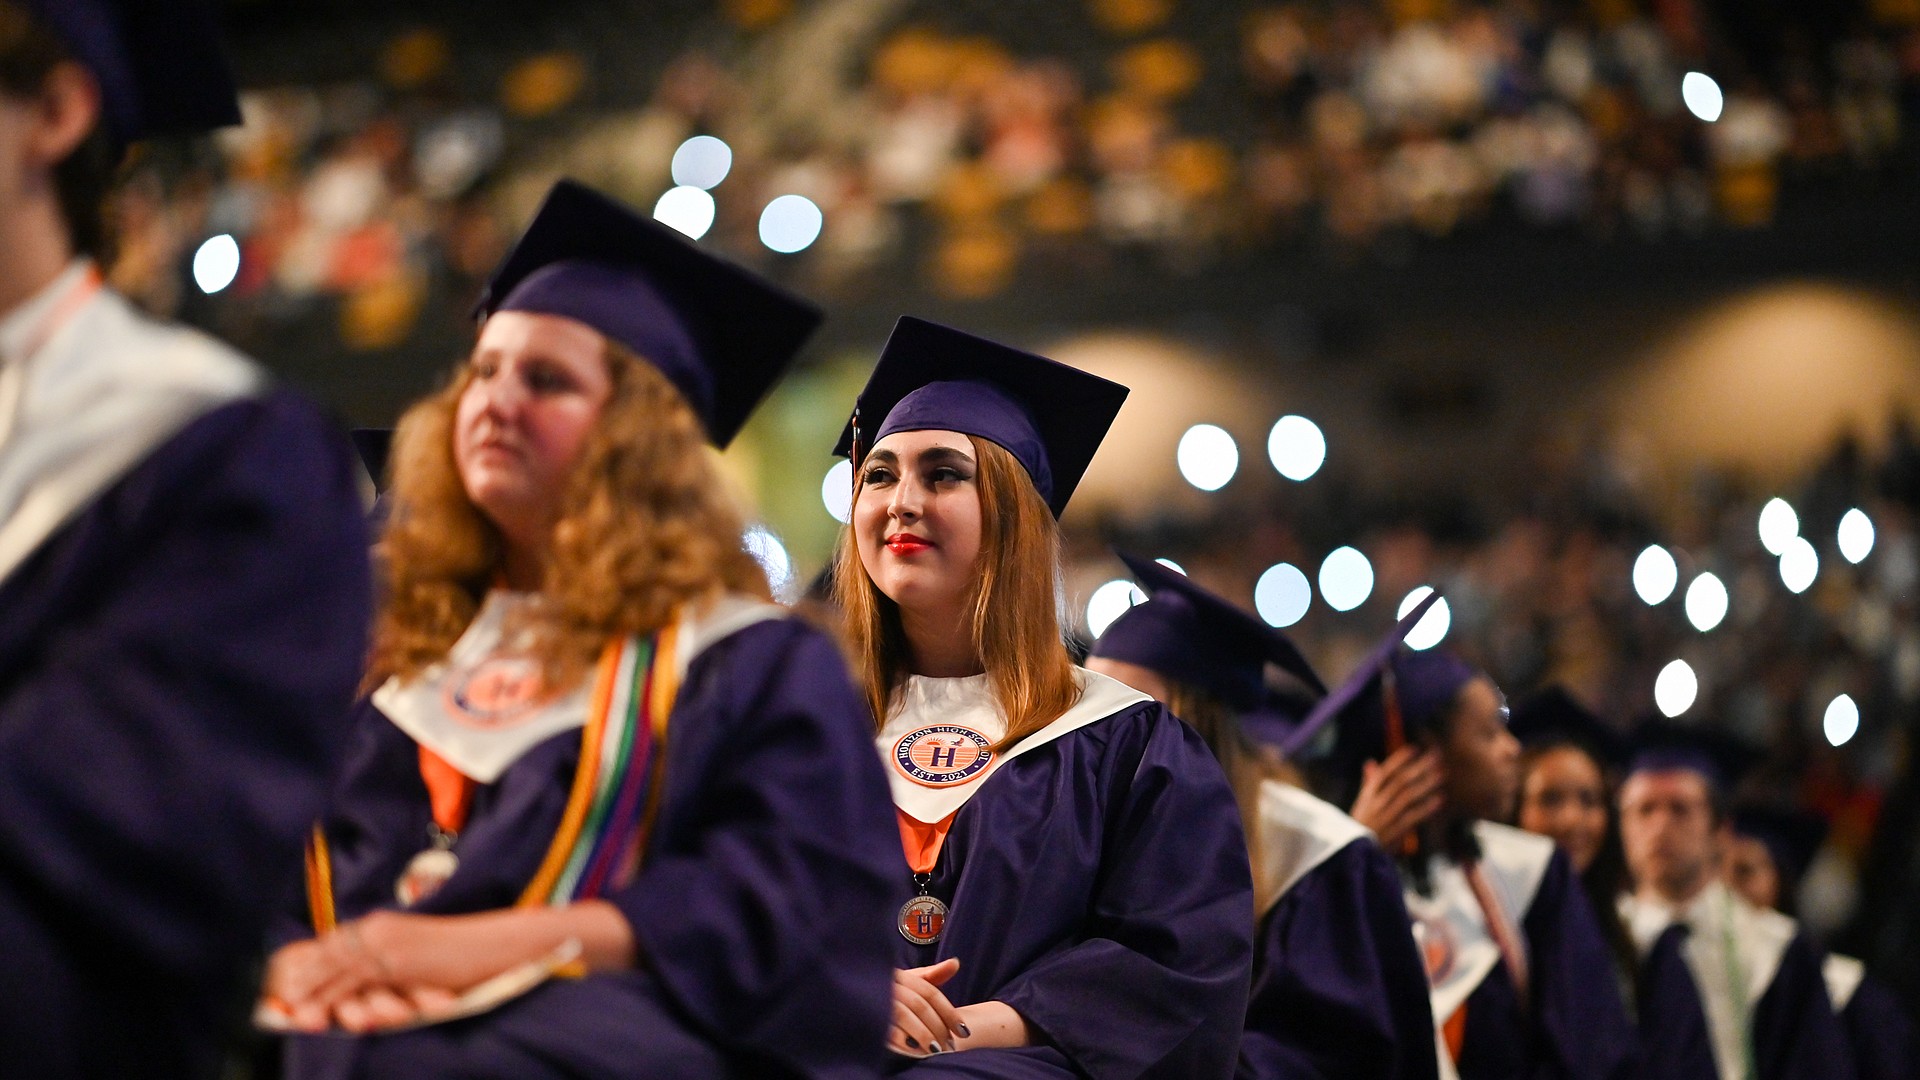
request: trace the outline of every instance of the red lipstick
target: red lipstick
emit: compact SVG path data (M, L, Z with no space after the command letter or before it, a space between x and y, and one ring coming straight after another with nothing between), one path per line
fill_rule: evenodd
M906 533L896 533L886 538L885 545L889 551L896 555L907 556L919 554L929 550L936 546L926 538Z

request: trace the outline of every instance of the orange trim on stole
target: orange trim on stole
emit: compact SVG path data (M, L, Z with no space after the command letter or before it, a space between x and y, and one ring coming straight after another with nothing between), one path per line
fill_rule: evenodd
M958 810L935 823L920 822L903 811L896 810L904 854L910 867L915 874L930 873L937 863L939 855Z

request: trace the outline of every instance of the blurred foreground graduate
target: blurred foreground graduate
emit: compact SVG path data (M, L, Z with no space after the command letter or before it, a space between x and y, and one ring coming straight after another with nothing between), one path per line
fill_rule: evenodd
M1253 898L1238 811L1224 774L1199 736L1147 695L1071 664L1056 616L1059 532L1055 523L1123 401L1125 388L1057 363L908 317L898 322L839 447L855 460L853 516L836 571L851 643L879 731L875 740L889 774L906 858L892 886L896 1008L890 1044L911 1076L1219 1079L1232 1073L1249 984Z
M1826 821L1806 811L1769 805L1749 805L1736 808L1731 816L1732 835L1723 864L1723 875L1731 889L1758 909L1778 911L1791 909L1789 903L1827 835ZM1906 1006L1891 988L1871 974L1860 959L1831 952L1823 958L1822 971L1830 999L1847 1036L1861 1080L1890 1080L1920 1076L1920 1046L1916 1046L1916 1028Z
M1639 745L1619 792L1621 834L1634 892L1620 900L1620 911L1644 962L1638 1007L1648 1076L1732 1080L1848 1080L1857 1075L1850 1047L1829 1001L1818 950L1788 916L1747 903L1723 882L1719 869L1728 841L1726 793L1740 765L1741 750L1726 737L1649 722L1635 738Z
M298 885L270 868L294 868L306 822L319 810L365 648L369 577L351 450L319 412L232 350L197 332L151 320L102 283L103 195L127 144L150 136L196 132L238 122L236 103L208 14L199 4L97 0L0 0L0 614L0 1052L0 1073L29 1078L214 1076L223 1035L244 1012L244 976L279 897Z
M1518 782L1518 743L1507 729L1504 697L1488 677L1445 651L1378 653L1333 695L1337 699L1362 682L1336 733L1335 755L1351 771L1355 762L1379 758L1407 742L1439 748L1446 774L1442 811L1411 838L1399 854L1407 904L1428 970L1433 1014L1442 1038L1442 1074L1477 1080L1512 1077L1601 1079L1631 1075L1635 1040L1600 926L1565 854L1549 839L1499 824L1512 813Z
M1437 1077L1434 1029L1422 960L1415 946L1395 864L1366 827L1288 779L1292 771L1273 749L1286 725L1265 681L1266 664L1277 665L1322 698L1326 687L1284 634L1162 565L1123 554L1122 558L1150 597L1119 616L1095 644L1088 666L1153 695L1203 735L1233 783L1246 829L1258 904L1253 984L1236 1074L1246 1080L1393 1078L1411 1080ZM1385 644L1392 649L1416 622L1410 616Z
M261 1019L328 1033L294 1036L287 1053L291 1077L859 1077L875 1073L882 1057L890 978L886 921L897 858L884 781L869 748L866 714L832 642L772 603L707 447L729 441L817 323L817 311L588 189L563 180L489 284L473 357L446 388L407 412L395 437L391 519L382 544L389 598L377 626L370 684L342 784L310 854L314 938L292 942L272 957Z

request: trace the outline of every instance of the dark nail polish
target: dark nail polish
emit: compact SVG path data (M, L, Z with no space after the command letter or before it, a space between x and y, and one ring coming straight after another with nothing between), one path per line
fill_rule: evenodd
M971 1038L971 1034L969 1028L963 1022L957 1025L957 1030L961 1038Z
M908 1046L916 1049L920 1049L920 1045L913 1037L909 1036L905 1040Z

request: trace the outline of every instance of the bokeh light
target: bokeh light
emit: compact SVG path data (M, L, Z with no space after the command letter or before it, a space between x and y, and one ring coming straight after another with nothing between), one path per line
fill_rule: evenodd
M817 240L823 230L824 218L818 206L803 196L790 194L776 197L763 209L758 226L760 239L766 247L778 253L791 254L804 250Z
M1415 625L1405 639L1405 644L1413 650L1422 651L1436 646L1444 639L1450 628L1451 615L1448 603L1443 597L1431 607ZM1432 587L1423 585L1415 589L1405 597L1397 609L1396 618L1404 618L1429 595L1435 591Z
M1323 599L1334 611L1345 612L1357 608L1370 597L1374 584L1374 574L1371 564L1364 554L1350 546L1343 546L1330 553L1323 561L1319 574L1319 588Z
M1267 569L1256 582L1254 593L1255 609L1268 624L1281 628L1290 627L1302 619L1311 606L1312 590L1306 575L1296 567L1287 563L1279 563Z
M702 239L710 229L716 217L716 207L713 197L700 187L677 186L664 193L656 203L653 213L655 219L695 240Z
M1237 471L1239 456L1237 445L1230 434L1215 424L1198 424L1189 428L1180 439L1176 452L1176 460L1182 476L1195 487L1203 491L1216 491L1230 481Z
M1273 465L1282 476L1295 481L1305 481L1317 473L1325 461L1327 446L1322 430L1309 419L1295 414L1281 417L1271 430L1268 442L1268 454Z
M1678 566L1672 554L1659 545L1650 545L1642 551L1636 560L1632 572L1633 585L1638 596L1648 605L1657 605L1668 599L1676 589L1678 581Z
M1693 669L1686 661L1677 659L1664 666L1657 677L1654 689L1655 704L1666 718L1676 718L1685 713L1695 703L1698 693L1698 679Z
M1091 636L1097 639L1120 615L1133 606L1146 600L1146 594L1129 580L1118 579L1108 581L1096 588L1089 598L1086 611L1087 626Z

